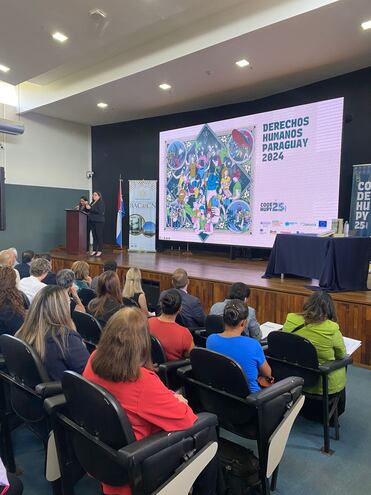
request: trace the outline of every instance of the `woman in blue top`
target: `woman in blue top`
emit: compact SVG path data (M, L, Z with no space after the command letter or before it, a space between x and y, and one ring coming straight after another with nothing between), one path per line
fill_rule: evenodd
M207 339L206 348L229 357L236 361L242 368L248 380L251 393L258 392L260 388L258 381L258 376L264 377L268 382L272 382L271 373L271 369L266 360L260 343L255 339L241 335L245 328L248 316L248 307L240 300L232 299L226 305L224 309L223 317L225 328L223 333L210 335Z

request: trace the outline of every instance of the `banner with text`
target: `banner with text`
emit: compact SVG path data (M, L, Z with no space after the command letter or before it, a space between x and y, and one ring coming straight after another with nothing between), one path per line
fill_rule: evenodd
M136 251L155 252L156 228L156 200L157 180L129 180L129 251Z
M353 178L352 191L349 226L351 234L356 236L365 237L371 236L371 219L370 215L371 195L371 164L353 165Z

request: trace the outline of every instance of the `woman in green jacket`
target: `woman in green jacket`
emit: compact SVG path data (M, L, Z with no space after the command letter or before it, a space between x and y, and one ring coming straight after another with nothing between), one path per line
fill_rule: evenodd
M336 312L333 301L330 295L323 291L317 291L312 294L304 305L303 312L298 314L294 313L289 313L283 328L284 331L291 332L301 326L295 333L309 340L314 346L317 352L319 364L329 361L343 358L346 354L346 350L342 335L337 322ZM329 394L333 394L342 392L343 399L339 405L339 414L343 413L345 405L346 368L341 368L329 374ZM307 393L322 395L322 383L320 379L316 386L305 388Z

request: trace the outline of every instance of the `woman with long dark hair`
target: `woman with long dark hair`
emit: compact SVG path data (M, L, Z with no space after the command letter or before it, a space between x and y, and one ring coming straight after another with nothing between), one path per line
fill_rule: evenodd
M29 303L26 296L22 292L17 289L16 285L17 279L15 270L8 266L0 266L0 334L5 333L13 335L20 328L23 323Z
M346 354L346 349L339 326L337 322L336 310L331 296L327 292L321 291L315 291L305 303L301 313L289 313L283 328L284 332L292 332L309 340L314 346L317 352L319 364L323 364L325 362L343 358ZM330 373L329 378L329 393L332 394L342 392L342 398L339 404L339 414L343 412L345 408L345 398L346 370L344 367ZM317 385L309 388L305 388L305 391L312 394L321 395L323 394L321 379ZM308 403L306 407L308 410Z
M100 257L101 256L103 247L103 239L105 216L105 204L103 200L101 192L94 191L92 195L92 202L86 205L86 208L89 214L89 225L92 232L93 238L93 251L90 255Z
M97 297L90 302L88 306L88 312L91 314L104 326L113 314L123 307L123 303L122 298L119 278L116 272L110 270L105 272L104 272L99 276L97 286Z

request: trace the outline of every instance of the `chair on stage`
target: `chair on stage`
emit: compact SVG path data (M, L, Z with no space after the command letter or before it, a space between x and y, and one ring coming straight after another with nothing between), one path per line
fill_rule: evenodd
M81 301L85 308L87 308L89 304L96 296L96 295L95 291L89 288L82 288L78 290L78 295Z
M184 359L172 361L167 361L166 355L164 350L159 340L155 336L151 335L151 347L152 361L157 368L157 372L163 383L169 388L174 391L179 389L181 385L180 380L177 374L178 368L188 365L190 363L190 359Z
M101 326L97 320L93 316L88 313L84 313L76 311L73 311L72 318L75 324L77 332L80 334L89 352L92 353L96 348L99 342L101 336L102 330Z
M214 456L217 450L216 435L217 417L211 414L201 414L195 424L188 430L172 432L160 432L136 442L133 430L126 414L119 403L108 391L73 372L66 371L62 380L64 395L45 400L45 408L50 416L55 436L61 479L62 495L74 495L74 485L86 473L103 483L113 486L129 485L133 495L168 495L172 494L187 495L195 479Z
M50 425L49 418L43 407L44 399L61 393L61 382L51 381L40 359L31 346L16 337L4 334L0 336L0 346L2 350L6 368L0 371L0 377L3 383L10 385L2 390L9 390L9 397L12 410L19 419L43 442L45 453L47 452L50 429ZM5 427L9 429L5 432L8 442L6 455L10 457L12 453L11 438L9 424L6 422ZM52 489L56 489L55 485Z
M303 379L298 377L291 377L255 393L250 393L249 384L245 374L237 362L225 356L206 349L194 348L190 353L191 366L179 369L178 373L183 382L187 398L192 408L196 411L207 411L217 415L220 427L231 432L236 435L257 441L259 460L259 473L263 495L270 495L269 477L272 477L272 491L276 487L278 468L293 424L304 402L302 391Z
M330 448L330 422L333 418L335 433L335 439L339 440L339 431L338 408L340 393L329 395L328 384L329 374L352 363L352 356L347 356L342 359L327 362L319 366L318 360L317 351L311 342L302 336L280 331L273 331L268 336L268 348L266 352L267 359L272 369L272 374L278 381L292 375L302 377L304 381L304 387L312 387L322 380L323 395L319 395L309 394L304 392L306 397L313 400L322 401L323 421L323 429L324 445L321 450L327 454L334 452Z

